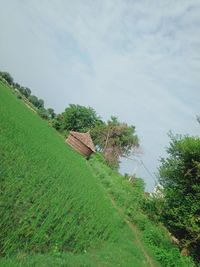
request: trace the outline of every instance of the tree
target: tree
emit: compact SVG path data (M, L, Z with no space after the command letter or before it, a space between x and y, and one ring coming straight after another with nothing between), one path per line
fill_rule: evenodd
M28 97L29 101L35 106L37 106L38 102L38 98L36 96L32 95Z
M51 119L54 119L56 115L54 109L50 108L47 109L47 110L49 114Z
M53 127L58 131L62 132L63 130L62 131L63 119L63 115L61 114L57 114L59 115L56 115L52 121L52 127Z
M14 85L13 83L14 87L18 89L19 90L21 86L20 85L19 83L14 83Z
M120 157L128 157L133 154L135 150L139 145L139 141L137 136L135 132L135 126L129 126L125 123L120 123L116 117L112 117L107 123L103 123L91 130L92 137L96 146L98 151L102 151L109 166L115 169L119 169L119 163Z
M44 100L42 99L38 99L37 108L44 108Z
M196 137L183 136L175 136L171 135L171 140L169 148L167 150L167 157L161 159L161 165L159 169L159 179L160 183L163 187L164 203L162 218L164 223L173 235L181 241L181 247L188 251L200 261L200 204L199 206L200 200L200 138Z
M39 116L43 118L44 119L48 120L49 118L49 112L44 108L40 108L39 110L38 108L37 114L38 112Z
M39 109L40 108L44 108L44 101L42 99L38 99L36 96L32 95L31 94L28 98L31 103L37 108Z
M0 76L6 80L10 85L12 85L14 81L13 77L7 72L0 72Z
M27 87L19 87L18 89L27 99L31 94L31 90Z
M102 123L102 122L99 117L95 111L95 110L90 107L85 107L80 105L70 104L68 108L66 108L64 112L56 117L54 123L53 121L53 126L58 130L62 132L67 131L73 130L74 131L83 132L88 131L88 130L93 128Z

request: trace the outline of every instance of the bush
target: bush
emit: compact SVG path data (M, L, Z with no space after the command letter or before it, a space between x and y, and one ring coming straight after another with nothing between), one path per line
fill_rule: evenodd
M200 259L200 240L199 236L200 230L200 223L199 219L200 209L200 188L199 184L200 170L200 137L176 136L171 135L171 140L169 148L167 150L167 157L161 160L161 165L159 169L159 179L163 189L164 204L162 209L161 218L165 225L175 237L177 237L181 242L181 247L188 250L190 254L194 256L199 263Z

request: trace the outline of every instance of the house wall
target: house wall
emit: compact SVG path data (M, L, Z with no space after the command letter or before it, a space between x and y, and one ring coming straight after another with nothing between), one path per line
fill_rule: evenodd
M86 146L81 142L73 136L72 135L68 135L70 136L66 139L66 143L67 143L75 150L84 156L88 157L92 152L93 154L93 151L89 148Z

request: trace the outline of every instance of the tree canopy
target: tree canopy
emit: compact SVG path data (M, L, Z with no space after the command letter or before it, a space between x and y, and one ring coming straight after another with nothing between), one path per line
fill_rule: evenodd
M30 95L31 97L31 90L27 87L23 87L17 86L18 89L27 99Z
M53 108L48 108L47 111L48 112L51 119L54 119L56 115L56 114Z
M10 85L12 85L14 81L13 77L7 72L0 72L0 76L6 80Z
M84 132L102 123L101 119L99 117L94 109L90 107L81 106L81 105L70 104L69 107L66 108L64 112L56 117L53 123L53 126L58 130L62 132L65 131L69 131L71 130L79 132Z
M139 140L135 132L135 126L129 126L125 123L121 122L120 123L116 117L112 116L110 120L106 123L104 123L92 129L91 132L93 139L98 150L102 152L110 166L110 167L118 169L119 167L119 161L120 157L127 157L134 153L135 148L139 146Z
M181 242L181 247L186 249L200 261L200 204L200 137L192 137L186 136L184 137L171 135L171 142L169 147L167 150L167 157L161 160L161 165L159 169L159 179L160 183L163 187L164 201L163 213L162 218L165 224L168 228Z
M40 108L44 108L44 101L42 99L38 99L35 95L30 95L28 98L29 100L35 107Z
M135 132L135 126L129 126L125 123L119 122L117 118L113 116L106 123L102 121L100 117L93 108L74 104L70 104L63 113L59 114L53 119L52 124L56 129L62 133L67 134L71 130L79 132L85 132L89 130L92 136L93 141L98 151L103 152L106 161L111 168L119 169L120 157L125 157L129 156L133 153L135 148L139 146L139 141L137 136Z

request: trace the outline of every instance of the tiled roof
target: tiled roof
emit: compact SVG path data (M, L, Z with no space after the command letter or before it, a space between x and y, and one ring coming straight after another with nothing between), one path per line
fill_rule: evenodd
M74 136L75 138L79 140L94 152L95 152L95 148L89 132L83 133L76 132L72 131L70 131L70 134Z

